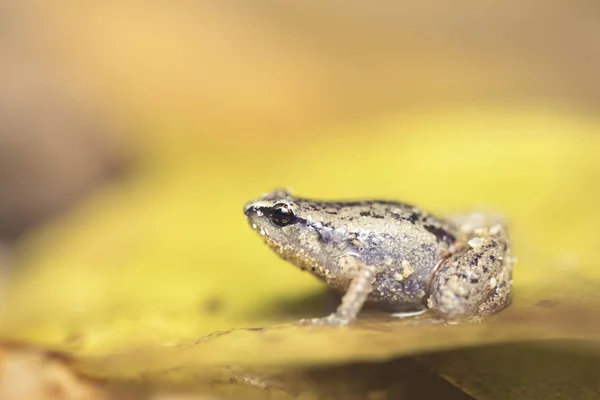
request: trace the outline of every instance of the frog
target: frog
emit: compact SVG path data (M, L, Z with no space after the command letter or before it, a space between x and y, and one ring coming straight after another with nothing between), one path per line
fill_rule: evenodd
M486 317L497 313L511 303L512 273L516 259L512 256L507 226L503 219L493 214L476 211L442 218L411 204L385 200L369 200L323 201L294 196L290 190L275 189L245 204L244 213L249 224L279 257L312 274L343 295L339 306L335 312L325 317L302 320L306 323L343 326L354 321L366 303L399 315L413 315L431 311L440 320L451 323Z

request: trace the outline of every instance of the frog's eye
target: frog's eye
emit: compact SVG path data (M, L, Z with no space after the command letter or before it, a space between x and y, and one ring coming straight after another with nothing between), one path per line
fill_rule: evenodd
M283 203L278 203L273 206L271 215L271 219L274 224L282 227L290 224L294 222L296 218L291 208L287 204Z

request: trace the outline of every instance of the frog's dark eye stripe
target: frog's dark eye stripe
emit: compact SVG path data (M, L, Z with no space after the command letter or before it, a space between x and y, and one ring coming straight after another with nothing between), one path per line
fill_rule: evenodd
M270 215L272 222L276 225L281 227L292 224L292 223L296 222L296 218L290 206L284 203L276 203L271 209L271 215Z

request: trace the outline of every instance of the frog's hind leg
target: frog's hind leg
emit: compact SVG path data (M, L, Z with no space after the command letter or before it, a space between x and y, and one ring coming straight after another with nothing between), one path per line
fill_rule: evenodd
M510 254L508 238L503 225L496 225L490 228L477 229L464 248L441 263L433 277L430 286L430 297L427 305L436 311L438 315L447 320L459 320L473 316L484 316L498 312L509 304L512 280L512 268L513 260Z

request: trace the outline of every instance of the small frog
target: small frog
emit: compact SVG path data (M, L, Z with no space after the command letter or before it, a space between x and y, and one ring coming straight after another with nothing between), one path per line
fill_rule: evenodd
M415 206L391 201L318 201L295 197L286 190L276 190L246 204L245 215L251 226L280 257L311 273L345 294L336 312L325 318L310 320L314 323L344 325L354 320L365 302L374 303L382 308L397 312L416 313L431 309L440 317L447 321L457 321L496 313L509 304L514 260L511 256L507 232L503 223L485 214L475 213L445 219L439 218Z

